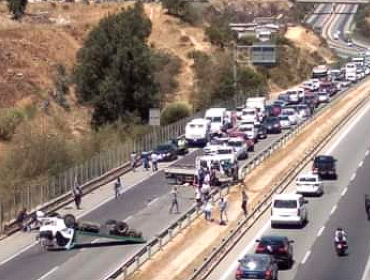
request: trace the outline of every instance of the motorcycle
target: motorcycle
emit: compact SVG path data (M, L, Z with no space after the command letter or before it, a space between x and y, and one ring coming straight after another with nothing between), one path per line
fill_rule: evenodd
M336 252L338 256L342 256L347 255L348 251L348 245L346 241L338 241L340 242L335 242L335 246Z

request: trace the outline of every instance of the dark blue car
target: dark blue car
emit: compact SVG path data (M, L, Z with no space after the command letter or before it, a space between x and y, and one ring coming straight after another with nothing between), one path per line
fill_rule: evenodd
M277 264L272 256L265 254L247 254L239 261L239 265L236 272L235 276L237 280L248 279L256 279L277 280L278 278L278 268Z

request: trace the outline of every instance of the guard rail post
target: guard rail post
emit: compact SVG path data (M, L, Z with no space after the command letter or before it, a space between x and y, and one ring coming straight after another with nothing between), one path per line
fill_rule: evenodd
M139 256L135 256L135 260L136 268L137 270L140 266L140 257Z
M186 217L187 215L187 225L188 227L191 223L191 214L187 214Z
M168 229L169 241L171 241L173 236L173 229Z
M152 258L151 257L151 245L147 245L147 251L148 259Z

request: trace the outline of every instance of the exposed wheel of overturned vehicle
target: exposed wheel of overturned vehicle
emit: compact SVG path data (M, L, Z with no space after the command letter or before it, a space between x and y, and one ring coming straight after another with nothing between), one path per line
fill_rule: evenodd
M76 227L76 219L73 214L68 214L63 217L63 219L65 224L67 228L72 228Z
M78 229L82 231L94 233L99 233L100 229L100 225L95 223L88 222L84 222L78 225Z

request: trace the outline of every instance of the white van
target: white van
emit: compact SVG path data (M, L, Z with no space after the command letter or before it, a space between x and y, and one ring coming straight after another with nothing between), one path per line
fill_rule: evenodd
M265 97L251 97L246 100L246 107L249 107L256 108L258 112L260 119L263 119L265 115L266 99Z
M207 110L205 114L205 119L209 120L211 123L211 134L220 134L222 129L225 124L227 118L226 111L227 111L226 108L211 108Z
M259 120L258 112L256 108L252 107L247 107L242 110L241 119L241 120L245 121L254 122Z
M301 194L279 194L274 196L272 200L270 222L271 220L271 228L278 224L291 225L296 225L303 226L307 220L307 210L305 204L305 200Z
M211 125L209 120L200 118L198 119L194 119L188 123L186 124L185 131L185 137L187 141L190 145L205 145L210 139L210 131Z
M298 103L299 101L299 95L297 90L287 90L286 92L286 96L287 95L289 99L289 103Z

